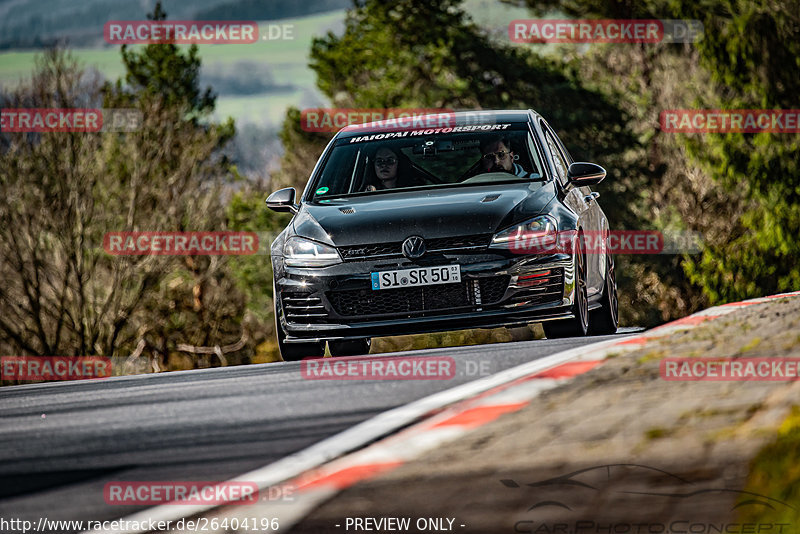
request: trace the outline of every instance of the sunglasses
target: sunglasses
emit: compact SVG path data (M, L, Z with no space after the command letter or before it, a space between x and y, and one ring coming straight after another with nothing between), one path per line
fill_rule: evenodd
M391 166L396 164L398 160L395 158L389 157L391 158L376 158L375 163L378 166Z
M496 158L502 160L506 158L510 153L510 151L499 151L492 153L488 153L482 156L482 159L487 162L494 162Z

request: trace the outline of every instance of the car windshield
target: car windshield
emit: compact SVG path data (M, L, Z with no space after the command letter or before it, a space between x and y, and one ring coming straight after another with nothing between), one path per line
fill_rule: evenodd
M370 132L353 137L345 137L337 141L317 175L309 195L312 202L323 202L327 199L344 196L374 194L412 188L431 188L463 186L514 181L543 181L542 164L533 145L526 124L509 124L481 125L422 130L407 130Z

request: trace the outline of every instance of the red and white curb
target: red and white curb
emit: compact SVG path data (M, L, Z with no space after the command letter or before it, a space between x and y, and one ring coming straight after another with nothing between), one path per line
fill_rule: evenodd
M769 302L781 298L793 298L800 297L800 291L785 293L715 306L695 313L686 317L673 321L652 329L639 336L631 337L624 340L619 344L632 349L638 349L652 339L665 336L677 331L690 329L709 321L748 306Z
M519 411L540 394L596 367L610 354L639 349L649 341L681 330L690 329L740 308L781 298L800 297L798 291L713 307L650 330L640 336L603 341L541 358L432 395L386 412L277 462L234 478L240 482L255 482L262 491L279 486L293 489L290 498L243 506L157 506L121 519L129 523L181 519L201 514L210 518L244 519L255 517L277 518L283 531L298 522L319 504L351 485L384 473L420 456L427 451L459 438L471 431L495 420L504 414ZM114 533L137 534L148 530L123 530ZM237 532L228 528L225 532Z

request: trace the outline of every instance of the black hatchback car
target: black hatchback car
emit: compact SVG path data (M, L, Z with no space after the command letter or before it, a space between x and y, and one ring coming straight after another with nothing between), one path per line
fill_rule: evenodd
M599 183L607 174L598 164L575 162L546 121L532 110L463 112L350 126L337 133L322 154L298 203L293 188L277 190L266 199L269 209L294 213L293 219L271 245L276 326L280 350L284 360L323 355L326 341L332 355L368 354L372 337L475 328L512 327L540 321L548 338L616 332L618 309L613 259L605 246L586 248L583 235L607 236L609 224L589 186ZM552 236L561 244L568 235L569 246L541 247Z

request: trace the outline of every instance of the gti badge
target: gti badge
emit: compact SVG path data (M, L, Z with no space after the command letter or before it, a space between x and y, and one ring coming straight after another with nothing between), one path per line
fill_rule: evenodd
M402 251L404 256L410 259L416 259L422 257L426 251L426 246L423 238L418 236L411 236L404 241L402 245Z

